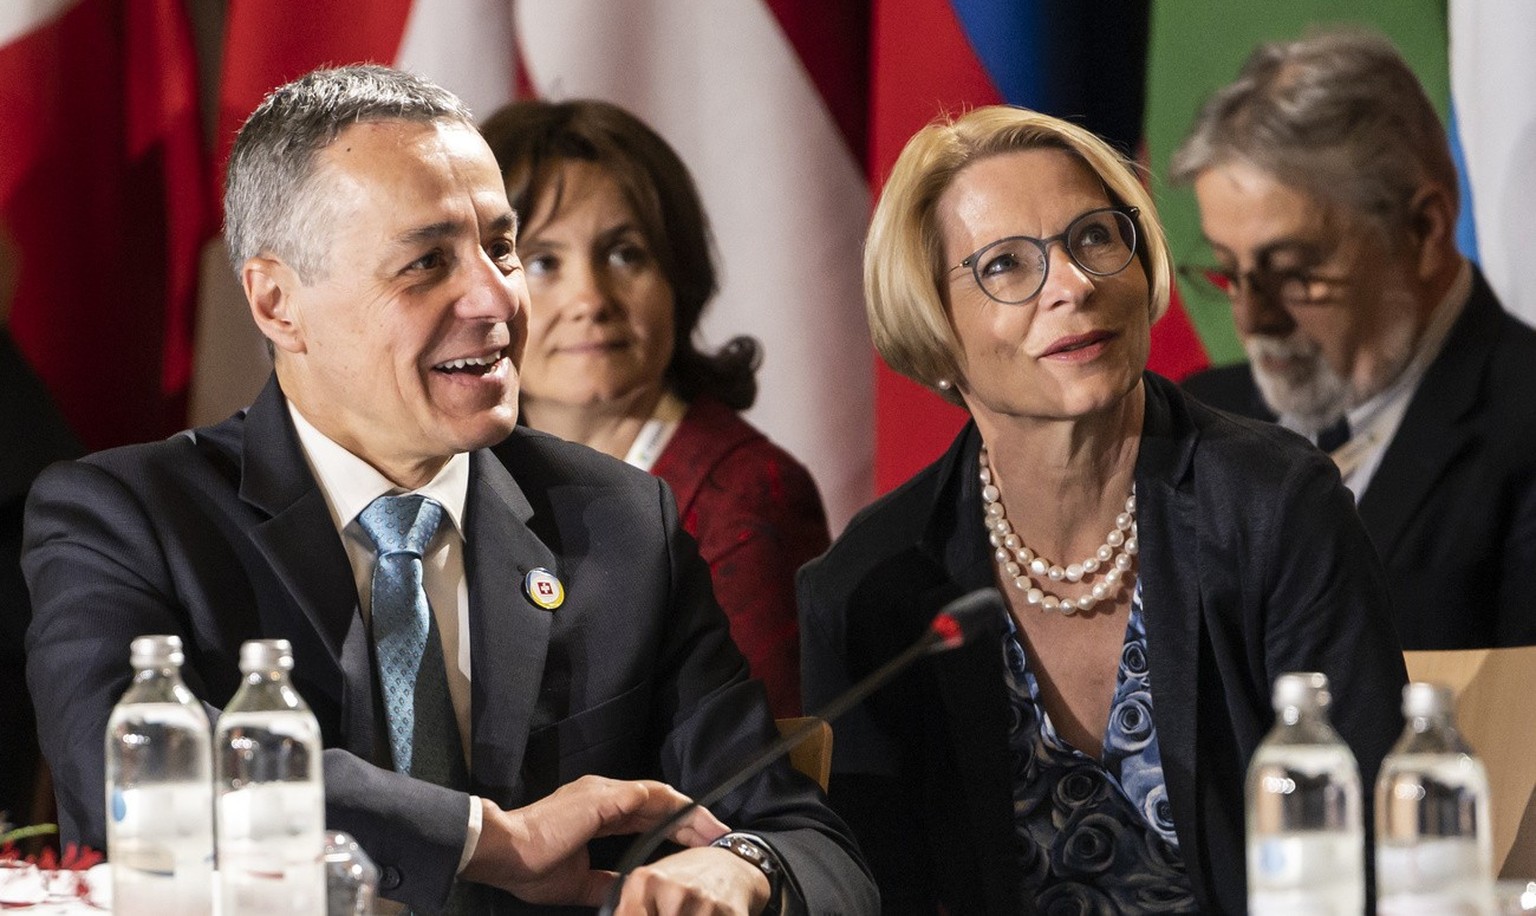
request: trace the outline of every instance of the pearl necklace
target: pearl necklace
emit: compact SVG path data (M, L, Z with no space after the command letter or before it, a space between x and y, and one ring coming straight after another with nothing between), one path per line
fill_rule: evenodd
M1087 610L1116 593L1124 575L1131 569L1138 548L1134 487L1106 540L1087 560L1062 567L1037 554L1025 545L1007 518L988 458L987 448L983 445L979 455L979 474L985 513L984 520L1003 579L1024 593L1027 604L1068 615ZM1088 594L1075 599L1062 597L1037 586L1037 580L1079 582L1098 574L1103 572Z

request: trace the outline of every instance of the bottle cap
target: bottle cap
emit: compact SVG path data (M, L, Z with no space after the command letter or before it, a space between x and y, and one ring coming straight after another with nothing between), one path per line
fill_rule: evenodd
M263 639L261 640L248 640L242 644L239 665L242 674L248 674L259 671L270 671L274 670L291 671L293 667L292 646L287 639Z
M145 635L133 639L130 644L130 663L137 670L171 666L180 667L184 661L183 645L180 637L175 635Z
M1450 713L1454 707L1453 695L1449 688L1441 685L1424 682L1411 682L1403 688L1402 713L1407 718L1433 718L1442 717Z
M1317 672L1293 672L1283 674L1275 681L1273 692L1273 706L1277 712L1291 706L1312 709L1325 709L1330 705L1331 697L1327 675Z

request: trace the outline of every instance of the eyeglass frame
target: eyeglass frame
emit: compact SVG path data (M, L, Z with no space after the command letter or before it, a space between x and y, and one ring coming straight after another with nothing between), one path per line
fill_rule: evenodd
M1084 211L1073 218L1061 233L1045 238L1022 235L1008 236L994 240L980 247L949 269L949 273L962 269L968 269L979 290L990 299L1003 305L1021 305L1036 297L1044 287L1050 271L1050 246L1060 242L1071 263L1094 277L1107 277L1116 275L1125 270L1138 257L1141 238L1139 227L1140 208L1134 206L1112 205ZM979 271L979 257L991 248L1013 241L1027 241L1041 250L1043 266L1038 286L1028 295L1016 300L1001 299L990 292L982 281ZM1106 212L1119 214L1128 218L1132 237L1128 246L1130 254L1125 263L1113 271L1101 272L1092 269L1081 263L1066 242L1074 227L1081 221L1091 216Z
M1314 288L1319 285L1339 284L1340 278L1330 277L1318 270L1318 263L1305 267L1278 270L1262 266L1239 272L1215 266L1184 263L1177 268L1177 275L1197 286L1206 288L1234 303L1240 295L1258 296L1283 308L1297 307L1304 308L1326 304L1327 295L1314 295ZM1283 291L1289 285L1300 286L1305 294L1288 298Z

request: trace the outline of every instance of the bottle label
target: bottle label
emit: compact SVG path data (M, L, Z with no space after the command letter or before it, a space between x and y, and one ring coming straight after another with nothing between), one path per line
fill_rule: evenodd
M1289 833L1274 837L1256 838L1250 842L1249 871L1249 907L1251 913L1266 916L1289 914L1359 914L1364 908L1363 839L1357 834L1322 832Z
M320 786L307 782L259 783L221 795L219 811L220 883L225 913L311 913L324 911L324 877L323 796Z

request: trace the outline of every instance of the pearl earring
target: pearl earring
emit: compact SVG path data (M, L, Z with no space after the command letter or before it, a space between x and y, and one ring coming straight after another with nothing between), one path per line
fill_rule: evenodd
M936 381L936 386L938 389L946 391L951 389L952 385L951 381L946 378L941 378Z

